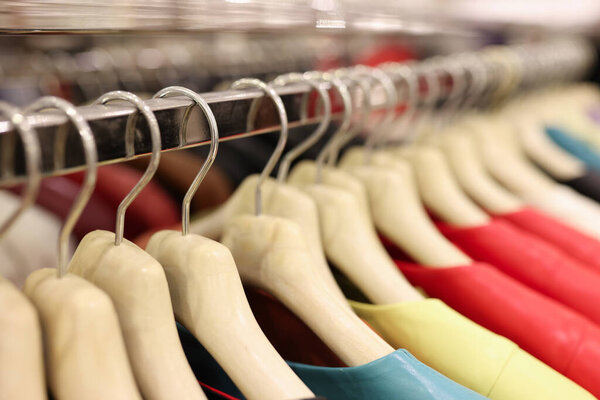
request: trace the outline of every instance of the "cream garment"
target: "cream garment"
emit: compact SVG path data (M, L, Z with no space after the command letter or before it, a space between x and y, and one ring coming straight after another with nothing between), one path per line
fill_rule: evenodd
M14 223L0 242L0 274L18 287L22 287L28 275L34 270L45 267L55 267L58 257L56 244L61 226L60 219L42 208L34 205L24 212ZM8 191L0 191L0 220L5 220L18 206L21 201L20 197ZM74 239L70 240L70 248L74 249Z
M43 358L41 330L36 310L22 292L0 276L0 333L0 385L0 400L43 400L47 399L44 372L44 362Z

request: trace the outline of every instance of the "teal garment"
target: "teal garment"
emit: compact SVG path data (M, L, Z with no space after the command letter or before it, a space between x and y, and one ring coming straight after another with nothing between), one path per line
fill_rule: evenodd
M420 362L406 350L400 349L386 356L362 366L341 368L319 367L296 363L288 362L291 367L315 395L323 396L330 400L478 400L487 398L465 387L458 384Z
M555 127L546 127L546 133L557 145L585 163L588 167L598 171L600 171L600 153L590 147L583 141L577 138L571 136L563 130Z

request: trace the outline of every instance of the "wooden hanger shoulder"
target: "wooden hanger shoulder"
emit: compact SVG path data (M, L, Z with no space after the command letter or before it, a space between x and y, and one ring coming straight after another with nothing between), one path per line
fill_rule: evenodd
M218 242L193 234L183 236L181 232L173 231L161 231L152 236L146 250L161 263L165 271L169 285L174 310L178 320L194 335L211 354L249 400L267 400L309 398L312 394L277 353L262 332L252 313L246 298L234 260L227 248Z
M443 151L455 177L460 185L467 194L481 206L494 214L503 214L517 211L523 207L523 202L517 197L497 183L487 172L471 138L456 131L457 132L447 132L442 135L440 144Z
M280 183L272 178L266 178L262 185L263 213L284 218L294 221L300 225L304 232L310 250L319 268L320 279L324 281L327 287L338 299L345 306L349 307L328 266L321 240L317 208L312 199L298 188L284 183ZM232 197L219 213L218 239L220 238L223 228L230 219L238 215L254 213L256 189L259 175L252 175L244 180ZM207 225L202 218L191 224L191 232L201 235ZM209 225L216 227L215 219L208 216ZM215 229L210 229L215 233Z
M363 213L369 218L369 208L367 195L364 187L361 182L346 172L339 169L324 166L321 171L322 183L328 185L342 189L354 194ZM316 162L309 160L304 160L295 166L292 170L288 179L289 183L298 186L309 185L316 182L317 166Z
M25 295L4 278L0 277L0 330L2 334L0 340L0 399L20 399L43 400L47 399L45 379L41 329L36 311Z
M341 161L341 165L362 181L367 189L371 207L371 211L376 227L385 235L408 254L420 263L429 266L454 266L467 264L471 260L445 238L437 229L427 214L419 198L410 165L385 153L377 152L372 155L372 166L364 166L364 152L362 148L355 148L347 151Z
M341 306L332 298L319 281L314 279L314 263L309 255L302 232L298 225L290 221L270 216L240 216L230 222L223 237L223 243L231 250L243 280L248 284L267 290L277 298L308 325L343 361L352 366L362 365L392 353L393 349L368 327L350 310Z
M411 163L415 172L416 179L420 195L427 207L439 217L449 223L462 227L483 225L489 222L489 216L467 197L456 181L442 153L438 150L429 146L411 146L410 153L406 152L402 153Z
M72 400L87 399L94 400L117 399L128 400L141 399L128 360L116 313L110 298L103 292L92 284L74 274L66 274L61 278L57 278L55 269L48 268L35 271L27 278L24 288L25 293L37 309L41 322L46 359L48 383L55 398L63 400Z
M147 253L126 239L119 245L115 245L115 233L97 230L89 233L82 239L69 265L69 271L93 283L109 295L115 305L126 346L136 380L146 400L155 400L175 398L183 400L206 399L185 357L176 329L167 280L160 264Z
M481 119L468 127L469 132L482 156L486 168L493 177L509 190L521 197L525 194L533 192L542 193L552 187L554 183L547 177L524 159L523 155L515 152L503 141L502 136L508 134L501 131L511 129L505 122L490 117Z

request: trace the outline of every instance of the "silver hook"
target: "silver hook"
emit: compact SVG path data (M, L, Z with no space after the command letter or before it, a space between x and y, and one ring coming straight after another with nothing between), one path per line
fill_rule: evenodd
M231 86L234 90L254 87L262 90L265 96L268 96L274 103L277 109L280 121L281 129L278 141L274 151L261 173L258 180L256 190L256 215L261 215L262 211L262 207L261 188L264 181L271 173L284 150L288 135L288 122L287 115L283 101L272 86L258 79L252 78L243 78L234 82ZM247 126L253 126L255 116L247 121Z
M325 73L313 72L313 74L319 74L320 79L330 83L338 92L342 100L344 111L343 119L337 130L334 132L329 140L321 150L316 159L316 183L321 183L322 179L322 169L326 159L336 144L337 137L342 136L347 132L351 124L352 112L352 99L347 86L343 83L341 79L330 73Z
M376 125L377 129L366 139L365 148L365 163L368 164L370 163L375 145L381 137L385 136L386 130L390 123L394 120L396 111L395 108L398 102L398 95L394 83L383 69L363 66L359 66L359 71L363 70L373 78L378 81L379 81L386 94L386 98L385 105L386 111L379 124Z
M153 112L140 97L132 93L125 91L114 91L103 94L92 104L105 104L111 101L118 100L126 101L134 105L138 110L146 119L150 133L152 145L152 152L150 161L142 177L120 203L117 210L115 233L115 246L120 245L123 239L124 231L125 214L127 209L133 201L150 181L154 175L159 165L161 148L161 138L159 126L155 116ZM135 137L135 125L128 124L126 135L126 147L130 151L134 152Z
M335 164L341 148L353 139L363 128L366 124L367 120L370 115L372 110L371 93L372 84L370 80L366 81L359 78L360 74L354 71L345 69L340 69L335 72L348 80L358 85L363 93L363 99L362 116L359 123L355 125L354 129L349 130L343 134L338 134L331 139L333 143L329 152L327 162L330 166Z
M72 104L62 99L52 96L46 96L40 98L25 108L26 113L35 112L47 109L57 109L65 113L67 117L75 126L80 136L85 155L86 167L86 174L81 188L61 229L59 236L59 247L57 275L60 278L67 272L68 260L67 256L68 252L69 238L76 222L87 203L94 189L97 175L97 151L94 137L88 123Z
M329 126L331 119L331 102L327 93L320 85L316 78L311 78L309 73L305 75L299 74L289 74L281 75L272 82L277 85L284 86L291 83L301 82L305 82L310 85L313 89L317 91L323 103L324 111L321 121L313 133L295 147L286 153L282 159L279 168L277 178L280 183L285 181L291 164L295 159L318 141L323 135ZM304 120L306 117L308 105L307 101L303 101L302 114ZM308 99L307 95L304 99Z
M419 86L418 77L413 68L409 64L391 63L383 66L384 69L389 71L390 74L397 75L401 81L405 83L407 87L406 107L401 117L401 133L404 134L404 132L407 128L409 123L412 119L416 111L419 95ZM381 141L375 145L385 145L386 137L382 136Z
M204 114L208 123L211 141L209 153L201 168L194 179L184 197L182 205L182 233L185 237L189 232L190 218L190 207L191 201L201 183L207 174L217 156L219 141L219 134L216 119L208 103L197 93L187 88L178 86L171 86L163 89L156 93L152 98L163 98L173 96L185 96L193 100L196 105L198 105ZM189 113L185 113L184 118L189 117Z
M6 115L14 128L15 128L21 139L25 156L25 162L27 177L27 182L24 194L19 206L5 222L0 227L0 237L4 236L9 229L22 214L34 203L39 191L41 179L41 153L39 140L34 130L30 125L25 117L18 108L4 101L0 101L0 113Z

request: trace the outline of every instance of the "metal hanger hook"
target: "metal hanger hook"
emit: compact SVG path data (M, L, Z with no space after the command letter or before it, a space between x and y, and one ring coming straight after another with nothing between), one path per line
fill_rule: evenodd
M413 117L416 110L419 98L419 86L418 77L411 65L403 63L391 63L382 66L390 75L397 75L401 81L405 83L407 88L406 107L403 113L399 118L403 124L400 127L402 135L408 128L409 124ZM387 137L382 135L379 142L374 145L381 146L385 145Z
M258 179L255 195L256 207L255 206L256 215L261 215L262 211L262 205L261 188L264 181L271 173L284 150L288 135L288 120L287 115L283 101L272 86L258 79L252 78L243 78L234 82L231 86L234 89L257 88L263 91L265 96L269 97L274 103L277 109L280 121L281 129L278 141L273 153L267 162ZM254 122L254 115L249 117L246 125L252 126Z
M75 106L69 102L53 96L46 96L40 98L25 108L26 113L37 112L48 109L57 109L63 112L76 128L80 137L84 151L86 166L86 174L81 189L76 198L64 222L59 235L58 251L58 263L57 274L60 279L67 271L68 263L68 252L69 238L76 222L80 216L90 197L94 189L97 175L97 152L95 140L92 132L87 122L77 110Z
M152 145L152 152L150 161L142 177L120 203L117 210L115 233L115 246L121 245L124 235L124 230L125 214L127 209L134 200L150 181L158 168L160 160L161 144L161 138L159 126L155 116L153 112L140 97L130 92L124 91L114 91L103 94L92 104L105 104L111 101L119 100L126 101L134 105L145 118L149 128ZM126 133L126 148L134 152L135 134L135 124L128 124L128 129Z
M21 139L25 156L25 164L27 176L27 181L24 194L19 206L12 214L0 227L0 238L4 236L9 229L24 212L34 203L39 191L41 180L41 151L38 136L25 117L18 108L4 101L0 101L0 113L6 115ZM14 151L14 149L9 149L9 151Z
M193 181L185 195L182 204L182 233L185 237L189 232L190 218L190 207L191 201L201 183L204 179L216 159L219 143L219 134L216 119L208 103L197 93L187 88L178 86L171 86L163 89L156 93L152 98L162 98L174 96L185 96L194 101L196 105L200 107L207 120L210 134L210 146L209 153L202 166ZM184 118L189 118L190 113L186 113Z
M350 69L340 69L335 71L336 75L340 76L345 79L357 85L357 87L363 92L363 103L360 122L351 129L347 129L346 131L341 131L337 133L330 139L331 143L327 157L327 163L330 167L335 164L341 148L352 140L363 128L366 124L368 118L371 114L372 109L371 94L372 84L370 76L365 74L364 71L362 73L354 71ZM365 77L369 79L360 79Z
M344 111L343 119L337 130L331 135L331 137L319 153L316 159L316 183L321 183L322 179L322 172L323 166L326 160L336 143L336 138L345 135L351 125L352 113L352 99L347 86L342 80L331 73L326 72L324 73L318 73L323 80L330 83L338 92L342 100Z
M319 124L313 133L295 147L286 153L283 157L279 167L277 178L280 183L285 181L291 164L294 160L317 142L323 135L329 126L331 119L331 102L326 90L322 88L319 82L323 80L308 72L307 74L286 74L278 77L272 82L276 85L284 86L291 83L304 82L310 85L318 93L323 105L323 116ZM305 119L306 117L309 102L303 100L302 114Z

